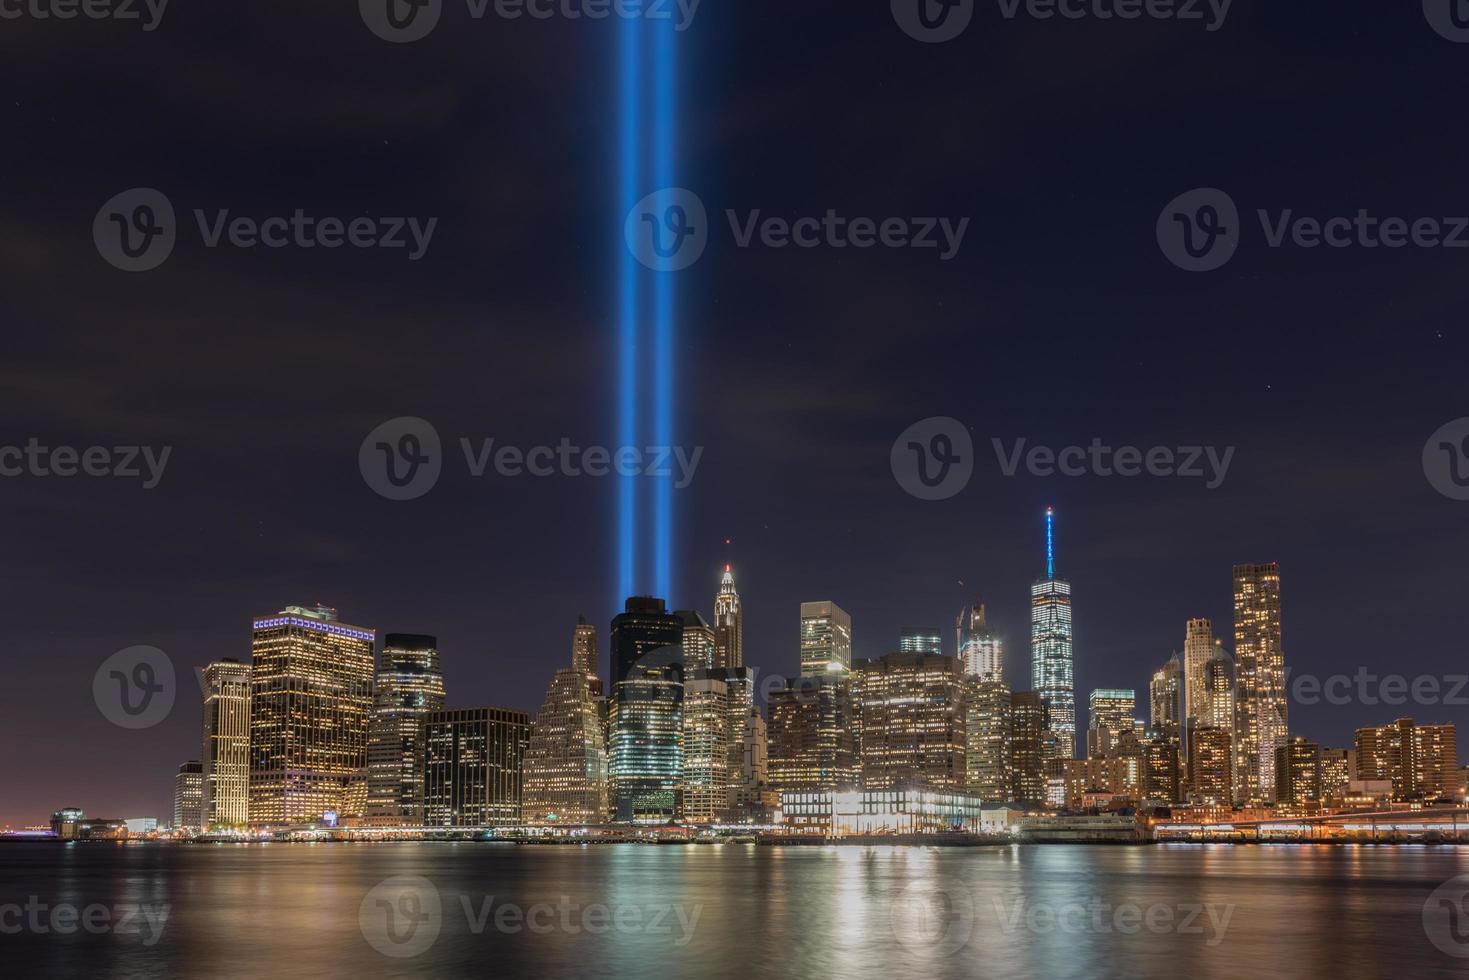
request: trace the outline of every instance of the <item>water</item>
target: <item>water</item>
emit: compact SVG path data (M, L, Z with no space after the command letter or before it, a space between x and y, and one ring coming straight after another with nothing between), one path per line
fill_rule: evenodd
M1469 965L1469 935L1457 944L1449 911L1430 893L1469 868L1469 848L1296 846L1013 847L964 849L707 846L518 847L483 844L408 843L369 845L16 845L0 847L0 961L10 977L160 978L505 977L545 980L786 977L852 980L899 978L1248 978L1259 977L1408 978L1464 976ZM91 916L92 928L55 932L50 915L60 906Z

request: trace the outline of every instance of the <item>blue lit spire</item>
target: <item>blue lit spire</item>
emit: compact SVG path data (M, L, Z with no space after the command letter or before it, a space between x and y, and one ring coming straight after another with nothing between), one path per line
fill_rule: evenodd
M1047 577L1050 581L1055 579L1054 519L1054 508L1047 508L1046 515L1047 559Z

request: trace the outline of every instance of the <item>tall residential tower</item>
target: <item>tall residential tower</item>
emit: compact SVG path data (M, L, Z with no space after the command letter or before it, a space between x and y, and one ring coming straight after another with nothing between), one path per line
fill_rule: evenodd
M1055 577L1054 509L1046 511L1047 548L1046 577L1032 585L1032 661L1033 687L1046 706L1054 754L1059 758L1074 759L1076 750L1076 719L1071 587L1068 581Z

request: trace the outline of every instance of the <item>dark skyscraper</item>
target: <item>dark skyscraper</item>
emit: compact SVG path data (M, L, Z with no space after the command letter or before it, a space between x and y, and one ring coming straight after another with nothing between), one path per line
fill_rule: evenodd
M683 620L667 611L664 599L634 596L626 601L624 612L612 619L611 636L613 670L610 713L609 782L615 818L620 821L663 822L678 815L680 783L683 775L682 716L684 691Z
M424 721L425 763L425 825L439 827L485 827L517 825L521 818L523 763L530 736L530 718L525 711L488 707L484 708L443 710L426 715Z

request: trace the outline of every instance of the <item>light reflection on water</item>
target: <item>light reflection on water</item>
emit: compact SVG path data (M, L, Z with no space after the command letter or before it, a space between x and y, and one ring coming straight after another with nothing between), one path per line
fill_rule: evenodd
M141 935L9 931L21 917L0 914L0 947L8 976L140 978L211 977L502 977L565 980L592 978L994 978L1192 977L1204 980L1283 976L1345 978L1462 976L1469 960L1453 959L1427 940L1421 915L1430 891L1469 868L1469 849L1300 846L1019 847L950 849L720 846L518 847L464 844L200 846L8 846L0 849L0 906L34 897L50 906L168 909L155 943L140 915ZM410 924L426 896L397 880L426 879L439 912L429 933L411 932L423 951L384 938L374 887L392 878L382 895ZM499 929L494 915L510 903L522 916ZM538 905L536 930L522 918ZM593 906L607 917L598 932Z

